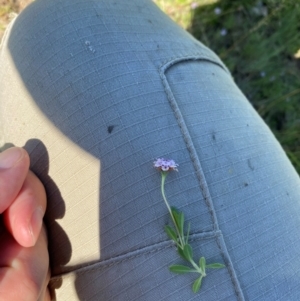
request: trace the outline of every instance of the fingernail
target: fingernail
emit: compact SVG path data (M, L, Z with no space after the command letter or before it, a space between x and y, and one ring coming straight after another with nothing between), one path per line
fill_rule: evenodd
M30 233L32 237L33 243L34 245L39 235L42 225L44 213L42 207L38 207L33 213L31 217L30 224Z
M11 168L23 157L24 153L22 149L17 147L13 147L11 148L10 148L1 153L0 154L0 169L7 169Z

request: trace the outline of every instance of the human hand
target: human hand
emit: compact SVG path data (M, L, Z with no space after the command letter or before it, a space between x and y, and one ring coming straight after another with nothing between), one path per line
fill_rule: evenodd
M46 194L43 186L39 179L29 170L29 165L30 161L29 156L25 150L17 147L13 147L0 154L0 301L50 301L50 295L47 287L50 277L49 262L49 258L47 246L47 234L42 220L46 209Z

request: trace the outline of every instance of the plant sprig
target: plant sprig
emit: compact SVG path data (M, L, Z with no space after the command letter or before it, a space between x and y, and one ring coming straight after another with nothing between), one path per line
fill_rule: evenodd
M195 262L193 258L193 252L192 247L189 243L190 223L185 227L185 218L184 213L180 211L176 208L170 206L166 198L164 186L165 186L165 180L169 171L173 170L177 170L178 164L175 163L174 160L167 160L162 158L158 159L154 162L154 167L158 168L161 172L161 191L163 198L171 217L173 223L173 227L169 225L165 225L164 229L169 238L174 241L177 247L177 252L181 258L189 263L189 266L185 265L173 265L169 267L169 270L174 273L180 274L195 273L199 274L198 278L194 281L192 288L193 292L196 293L200 290L202 283L203 278L206 277L206 269L217 269L224 268L225 265L218 263L206 264L206 260L205 257L201 257L198 263ZM185 228L187 228L186 235L185 232Z

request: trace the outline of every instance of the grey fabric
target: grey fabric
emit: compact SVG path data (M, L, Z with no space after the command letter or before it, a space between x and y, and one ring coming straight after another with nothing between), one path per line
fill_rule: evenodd
M43 116L69 139L101 162L99 190L99 209L99 241L94 241L102 248L99 260L74 265L60 264L59 257L67 257L65 246L50 229L51 248L53 277L51 284L60 300L70 300L69 290L74 286L78 300L111 300L115 301L148 300L236 300L295 301L300 299L300 234L298 230L300 225L299 178L277 141L235 84L225 66L214 53L177 26L150 1L144 0L117 1L85 0L37 0L17 18L8 40L8 49L25 88L39 108ZM172 158L180 164L178 173L170 174L167 179L166 192L172 204L184 212L191 223L192 241L196 256L206 256L208 262L218 261L226 264L226 269L210 271L199 294L193 294L190 287L195 275L180 276L169 273L167 266L179 261L174 245L168 240L162 228L170 221L160 194L160 176L151 166L153 159L163 156ZM44 168L38 159L39 145L28 143L27 148L31 153L33 171L42 175ZM50 191L48 217L56 216L57 200L53 191L61 189L46 181L46 188ZM72 200L65 197L64 201L68 208L72 207ZM87 252L83 240L81 249L68 252ZM76 210L85 210L83 202ZM60 287L61 283L68 282L67 288ZM46 145L50 152L53 145Z

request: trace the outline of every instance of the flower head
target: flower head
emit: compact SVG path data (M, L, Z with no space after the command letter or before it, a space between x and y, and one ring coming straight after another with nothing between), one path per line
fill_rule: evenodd
M176 170L177 171L178 164L176 164L174 160L170 159L158 158L153 163L155 168L157 168L162 171Z

